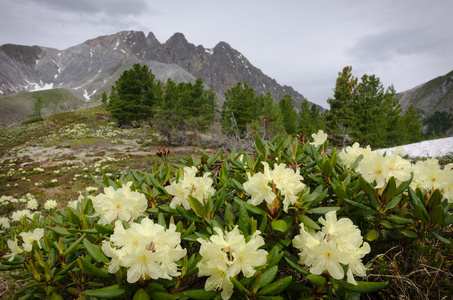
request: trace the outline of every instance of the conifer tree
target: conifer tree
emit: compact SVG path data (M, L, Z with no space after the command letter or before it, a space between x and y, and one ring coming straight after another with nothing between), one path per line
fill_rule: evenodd
M297 114L295 110L295 104L290 94L285 94L283 98L280 100L279 105L283 118L283 122L285 130L287 134L293 135L297 134Z
M357 93L358 85L357 79L352 74L352 67L348 66L338 73L338 77L336 81L333 98L330 98L326 101L330 104L330 108L326 115L326 126L330 134L337 139L339 144L345 145L349 139L356 121L353 108Z
M47 103L46 99L39 95L34 101L33 104L33 113L29 116L34 117L41 117L43 108Z
M119 125L129 124L134 121L148 120L152 118L153 107L155 103L157 103L161 97L162 93L161 83L155 80L155 76L148 67L147 65L134 64L132 69L124 71L123 73L112 88L108 109L111 113L113 117L117 119Z
M413 143L420 142L421 140L421 127L422 129L421 121L419 117L416 113L413 105L411 104L406 110L402 118L402 125L403 126L399 127L404 129L405 143Z
M363 145L371 145L374 147L380 147L395 146L399 144L399 137L401 134L401 129L397 126L399 121L401 110L398 99L395 96L395 89L391 86L385 89L379 78L374 75L363 75L357 91L357 96L354 102L353 113L357 122L353 129L354 135L354 140Z
M304 99L301 104L301 105L299 113L299 132L305 136L307 137L309 136L315 131L314 124L313 116L310 107L310 105L307 99Z
M229 134L235 133L241 137L243 137L246 131L248 125L255 121L259 121L259 104L253 88L249 87L246 82L242 83L238 81L238 84L230 89L225 94L225 101L223 104L221 114L221 123L223 131Z

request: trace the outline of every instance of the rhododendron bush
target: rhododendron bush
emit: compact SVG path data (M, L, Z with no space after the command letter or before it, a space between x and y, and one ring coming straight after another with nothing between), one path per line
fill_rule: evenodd
M373 247L377 242L391 240L409 243L431 237L446 244L451 241L440 234L442 228L453 223L450 206L453 201L453 165L441 167L435 159L412 164L396 151L388 156L354 144L338 152L327 148L326 136L322 131L313 135L312 140L278 139L263 141L256 135L253 154L235 150L227 154L219 152L190 158L172 166L166 162L151 166L149 172L131 172L114 181L107 176L92 179L101 187L95 196L86 195L68 203L64 210L55 209L50 201L44 213L27 211L2 220L0 224L1 249L4 254L1 268L9 279L25 284L15 293L22 298L75 299L309 299L358 299L361 294L378 292L386 287L387 282L378 277L366 277L372 270L372 260L387 249Z

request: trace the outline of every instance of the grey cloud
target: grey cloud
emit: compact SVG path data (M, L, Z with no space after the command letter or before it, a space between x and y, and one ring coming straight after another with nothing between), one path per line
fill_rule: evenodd
M104 13L113 16L139 14L150 10L149 3L145 0L130 0L126 1L122 0L79 0L75 1L71 0L39 0L39 6L42 10L47 9L51 10L55 12L60 12L78 14L80 13L88 15L92 15L100 13ZM36 5L35 0L29 3Z
M361 60L386 61L392 60L395 56L406 55L429 54L435 52L444 52L448 48L452 48L451 44L446 44L449 42L440 35L425 28L417 27L419 28L407 28L388 30L373 34L364 35L358 38L357 42L353 47L349 49L349 53L354 59ZM446 47L439 47L444 44Z

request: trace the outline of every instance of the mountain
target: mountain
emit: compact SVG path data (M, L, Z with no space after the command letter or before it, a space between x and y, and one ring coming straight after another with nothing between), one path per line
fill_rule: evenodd
M245 82L259 94L268 92L278 101L287 93L291 95L298 109L304 97L289 86L282 86L250 63L248 59L225 42L220 42L212 49L196 46L187 41L182 33L176 33L162 45L151 32L146 37L143 32L133 31L124 31L114 34L95 38L78 45L62 50L38 46L27 46L7 44L0 46L0 127L25 120L24 111L31 112L32 98L23 92L51 90L59 89L67 99L46 112L49 114L99 102L101 95L104 91L110 92L111 87L123 72L137 63L148 65L158 80L165 81L170 77L176 82L195 82L196 78L201 78L207 87L212 88L217 92L219 102L223 101L224 93L240 81Z
M453 70L446 75L440 76L425 83L406 91L397 94L397 96L403 109L405 109L412 104L416 110L418 112L423 116L427 116L431 115L436 111L453 113Z

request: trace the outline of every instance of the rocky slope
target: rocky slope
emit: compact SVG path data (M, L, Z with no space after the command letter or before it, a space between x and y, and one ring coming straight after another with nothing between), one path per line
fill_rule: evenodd
M400 101L401 106L405 109L412 104L418 112L425 116L430 115L436 111L444 111L452 113L453 109L453 70L449 73L438 77L405 92L396 94Z
M245 81L260 94L270 92L274 99L279 100L287 93L293 97L298 108L304 97L290 87L281 85L254 66L239 52L224 42L220 42L212 49L196 46L187 41L182 33L175 34L162 45L151 32L146 37L143 32L125 31L116 34L95 38L78 45L62 50L37 46L24 46L7 44L0 46L0 95L12 97L9 104L20 101L11 96L21 92L54 89L65 89L76 97L89 103L98 102L103 91L109 92L111 87L123 72L136 63L147 64L159 80L165 81L169 76L176 82L194 82L197 77L202 78L206 86L212 88L217 92L219 101L222 102L225 91L236 85L238 81ZM0 97L0 107L2 102Z

